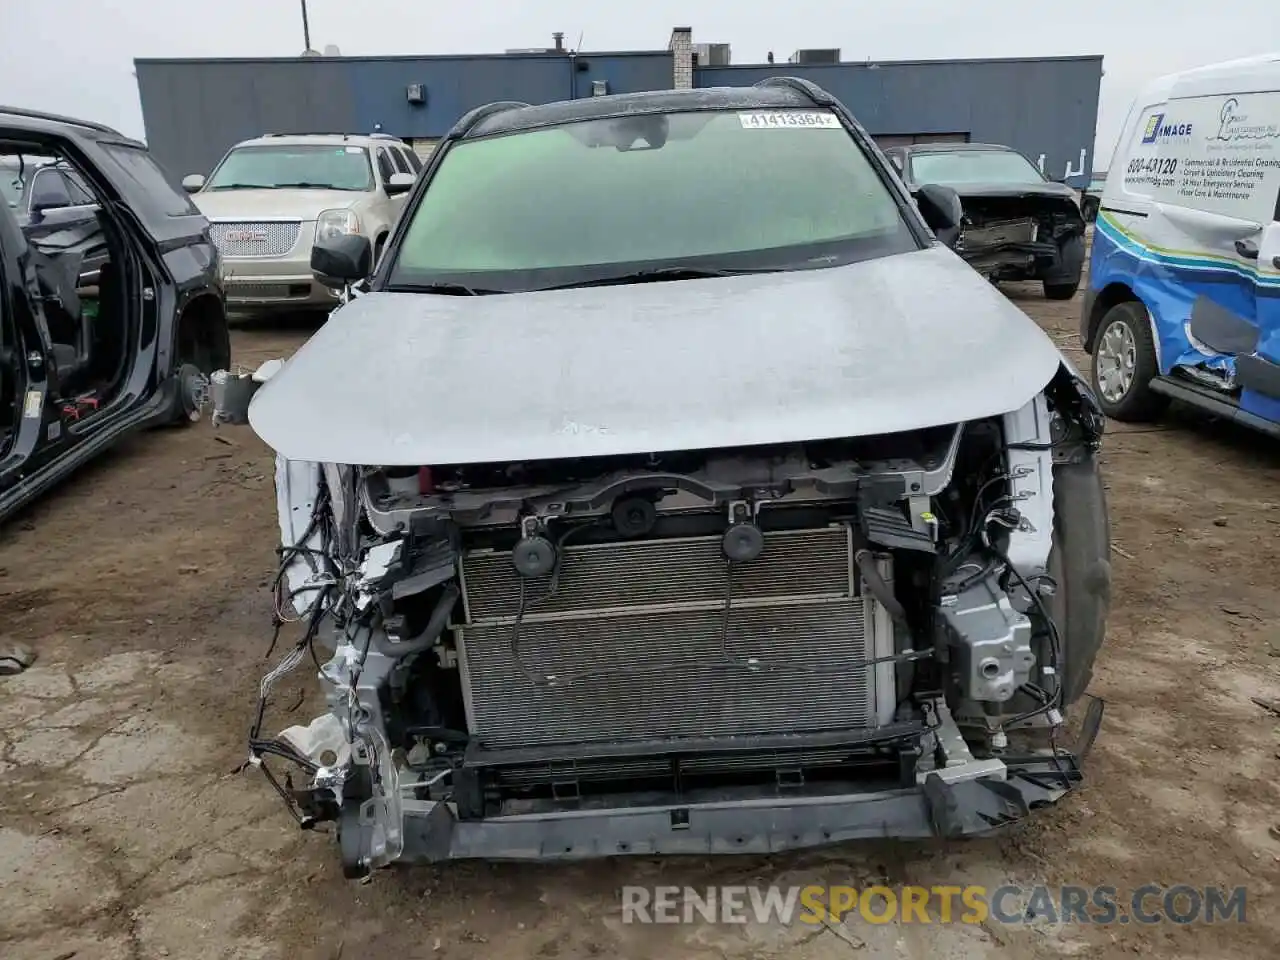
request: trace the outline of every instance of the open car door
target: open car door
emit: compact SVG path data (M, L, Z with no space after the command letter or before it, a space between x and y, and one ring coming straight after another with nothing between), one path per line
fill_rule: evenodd
M10 447L18 421L20 408L18 366L20 356L9 298L4 256L0 253L0 461L4 458Z

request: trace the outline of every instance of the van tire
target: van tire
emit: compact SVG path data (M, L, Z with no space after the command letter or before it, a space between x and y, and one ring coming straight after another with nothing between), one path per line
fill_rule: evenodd
M1062 301L1069 300L1076 295L1079 285L1079 277L1074 282L1059 284L1052 284L1044 281L1043 288L1046 299Z
M1146 422L1156 418L1168 407L1168 398L1152 391L1149 384L1159 373L1148 312L1140 301L1127 301L1111 307L1101 319L1091 355L1091 381L1101 409L1108 416L1121 422ZM1114 327L1116 336L1122 339L1127 335L1133 346L1132 377L1123 393L1109 398L1104 394L1100 378L1100 366L1106 366L1113 358L1104 356L1108 334Z

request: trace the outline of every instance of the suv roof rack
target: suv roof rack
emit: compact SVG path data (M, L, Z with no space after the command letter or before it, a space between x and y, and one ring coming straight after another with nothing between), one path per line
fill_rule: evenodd
M124 135L114 128L98 123L30 109L0 105L0 114L4 114L32 119L44 120L59 123L81 127L116 136L124 139Z
M305 132L274 132L262 134L262 138L291 137L341 137L344 141L356 137L375 139L383 139L403 142L401 138L391 134L377 132L369 134L303 131Z
M491 102L472 109L461 117L447 134L444 139L448 140L461 138L482 120L489 116L510 110L530 107L529 103L521 101L506 100Z
M835 99L826 91L808 79L786 75L768 77L756 82L753 86L757 88L774 87L784 87L789 88L805 96L816 105L831 106Z
M350 135L345 133L325 132L301 131L299 132L271 132L260 135L264 138L284 137L307 136L329 136L346 138Z

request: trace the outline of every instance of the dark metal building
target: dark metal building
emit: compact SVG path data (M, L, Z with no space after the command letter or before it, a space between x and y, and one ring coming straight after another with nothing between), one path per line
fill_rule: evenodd
M135 61L147 141L174 180L188 173L208 173L232 143L266 133L379 131L403 137L425 154L466 110L489 101L511 99L535 103L605 94L692 86L749 85L772 74L808 77L841 99L881 145L943 139L1004 143L1022 151L1051 175L1081 186L1092 168L1102 56L933 61L831 62L838 50L798 51L787 64L729 65L726 44L694 46L690 28L675 28L667 50L631 52L575 52L562 49L559 36L553 49L489 55L401 57L329 57L195 60L143 59Z

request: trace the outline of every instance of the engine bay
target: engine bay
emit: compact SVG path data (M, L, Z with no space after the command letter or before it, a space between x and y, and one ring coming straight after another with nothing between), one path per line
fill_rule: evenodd
M1062 558L1054 553L1054 469L1088 459L1100 436L1100 420L1066 370L1043 393L1014 414L902 434L768 447L536 462L386 467L277 462L283 559L276 585L278 622L301 620L303 637L265 681L250 754L291 760L310 776L301 790L274 782L304 825L337 820L347 869L359 872L402 858L413 817L446 818L453 831L598 810L634 812L667 805L742 804L782 796L802 800L913 787L925 781L1003 780L1011 738L1038 738L1069 788L1054 740L1065 708L1059 581ZM332 709L311 723L267 739L261 728L271 685L311 655Z
M1070 241L1084 236L1086 226L1078 206L1069 197L1049 197L1038 194L1022 195L963 195L964 216L957 251L980 272L995 279L1029 279L1052 267L1060 256L1061 248Z

